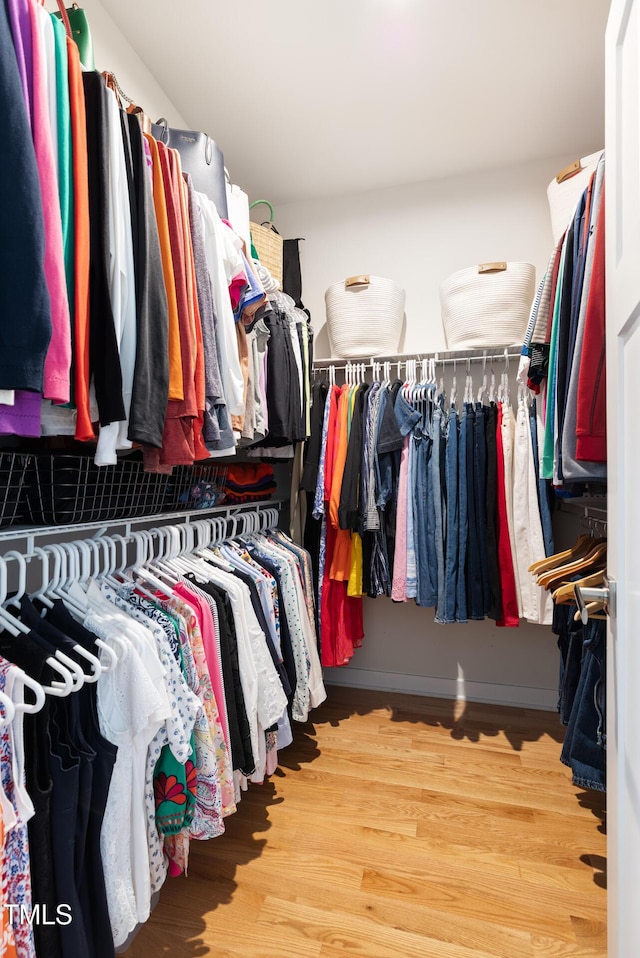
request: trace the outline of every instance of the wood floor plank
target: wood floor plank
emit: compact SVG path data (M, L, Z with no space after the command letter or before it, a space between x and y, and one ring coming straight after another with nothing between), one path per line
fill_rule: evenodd
M606 836L604 795L574 788L569 771L558 761L563 730L556 714L332 687L328 699L305 726L295 729L295 743L280 755L280 768L263 786L251 786L218 840L191 844L189 877L168 881L151 918L126 953L126 958L507 958L603 958L606 954Z
M520 877L521 871L516 851L512 847L510 855L500 854L489 848L476 848L469 840L463 848L449 842L445 836L434 837L430 835L420 839L400 834L382 833L368 825L343 827L335 822L324 826L316 825L311 833L301 830L300 839L304 838L306 848L318 854L328 854L332 849L335 859L356 862L366 867L384 867L390 863L400 863L401 867L424 869L426 862L431 869L436 866L455 867L464 859L465 868L481 869L489 876L508 876L515 879ZM592 870L583 865L590 877Z
M599 945L591 946L580 943L569 945L565 942L548 936L532 935L532 945L535 958L606 958L606 941Z
M377 925L353 915L326 911L322 906L311 906L298 903L283 902L276 898L266 898L258 923L268 928L277 929L283 926L287 929L294 928L300 932L301 947L305 948L308 941L322 943L321 955L334 956L347 954L365 958L422 958L431 953L436 954L442 958L494 958L489 953L477 950L470 950L458 944L433 940L426 935L419 935L405 931L398 927Z
M358 892L339 902L332 902L324 909L358 915L372 923L427 937L431 943L431 953L435 955L440 953L437 943L447 943L471 950L475 957L478 952L486 952L499 958L507 955L511 958L533 958L533 948L530 934L526 931L508 928L476 916L458 916L454 924L449 913L427 905L417 909L413 905L362 892ZM297 902L315 907L318 903L298 897Z
M572 912L602 920L606 913L605 907L585 904L581 893L533 887L521 880L486 875L483 881L476 871L465 876L465 868L429 868L428 872L396 866L383 869L366 869L361 887L363 891L390 899L435 907L449 912L453 923L456 915L482 915L485 919L510 928L550 934L573 944L575 937L570 918ZM506 907L505 902L518 900L511 909Z
M546 833L532 831L529 835L523 830L519 833L517 846L514 846L512 821L507 819L467 815L461 818L445 817L441 819L434 817L421 819L418 823L416 838L444 845L449 844L451 854L461 855L473 847L479 852L491 852L517 859L521 866L534 868L541 864L570 868L595 870L593 864L584 860L586 845L577 837L572 840L567 836L566 825L562 827L558 823Z

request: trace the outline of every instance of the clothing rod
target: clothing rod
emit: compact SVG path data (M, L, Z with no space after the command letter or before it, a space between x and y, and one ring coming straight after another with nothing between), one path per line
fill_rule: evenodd
M176 554L186 554L203 547L202 537L204 529L204 544L208 545L256 531L265 531L273 527L269 523L247 528L244 524L238 530L238 520L257 515L268 518L273 513L272 522L277 522L276 518L280 510L280 502L265 502L260 509L252 508L241 510L232 507L226 512L222 509L215 514L202 515L203 509L198 518L194 517L190 522L186 521L160 524L151 517L151 528L135 531L126 520L122 523L124 534L106 532L102 527L90 540L94 545L101 542L119 543L126 546L144 538L149 543L154 542L149 558L169 558L168 552L173 549L164 533L177 532L180 538L180 546ZM34 549L32 542L28 540L26 551L12 550L5 555L0 554L0 566L5 567L9 560L20 560L27 563L36 558L41 560L45 553L49 554L60 543L45 544L43 548ZM76 548L89 539L79 536L64 539L64 545L71 549ZM104 552L101 559L106 562L105 572L113 558ZM221 521L226 525L218 529L218 534L212 535L215 524ZM69 530L82 532L81 526L69 526ZM131 568L131 562L125 562L121 568ZM231 529L225 524L234 523ZM111 526L118 526L114 521Z
M365 358L358 360L343 360L319 359L313 362L313 372L328 371L331 367L335 370L345 370L349 365L358 366L363 366L367 369L372 369L375 364L383 365L386 361L393 366L406 364L413 361L419 362L432 359L439 365L450 365L468 362L502 362L506 360L519 360L522 351L513 347L506 347L500 352L496 352L494 347L491 352L487 350L479 350L441 351L430 353L421 353Z
M606 496L597 496L591 501L586 497L581 497L574 499L560 499L558 505L559 511L568 513L580 516L584 520L606 526L607 522L607 517Z
M251 512L259 512L270 508L281 511L286 499L273 499L261 502L223 505L206 509L197 509L186 512L163 513L147 516L132 517L120 519L54 526L30 527L10 527L0 531L0 543L13 543L17 541L25 541L29 543L28 552L31 553L34 545L42 539L62 538L77 534L90 533L96 535L107 534L109 530L124 532L127 536L131 529L145 525L152 526L175 524L177 519L182 524L187 525L198 519L211 518L231 518L235 515Z

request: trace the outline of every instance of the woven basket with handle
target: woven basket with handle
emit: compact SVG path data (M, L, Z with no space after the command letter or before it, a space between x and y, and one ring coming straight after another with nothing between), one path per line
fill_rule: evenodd
M283 240L273 224L274 214L273 206L267 200L259 200L250 204L251 211L257 206L263 204L270 209L270 220L260 224L254 222L250 223L251 238L261 264L267 268L272 276L282 289L283 271Z
M327 288L325 296L327 323L333 356L346 359L365 356L390 355L397 353L402 330L406 294L404 289L393 280L371 275L352 276Z
M522 343L527 326L531 305L535 292L535 269L533 265L522 262L508 262L503 261L482 264L459 271L448 277L440 286L442 319L448 348L480 348Z

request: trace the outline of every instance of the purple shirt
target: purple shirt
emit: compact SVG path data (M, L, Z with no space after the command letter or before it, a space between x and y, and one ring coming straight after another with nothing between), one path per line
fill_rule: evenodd
M7 0L7 6L18 67L24 95L27 114L31 125L33 112L33 56L31 28L28 6L26 0Z

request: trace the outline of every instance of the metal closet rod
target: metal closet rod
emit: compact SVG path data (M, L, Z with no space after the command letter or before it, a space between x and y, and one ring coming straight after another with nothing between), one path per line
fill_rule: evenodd
M43 540L55 538L61 540L77 534L81 537L85 533L98 537L117 531L128 538L134 529L142 526L155 527L170 525L189 525L198 520L212 518L231 520L236 516L253 512L263 512L269 509L281 511L285 500L278 499L255 503L221 506L187 512L165 513L149 516L83 523L54 526L30 527L13 527L0 531L0 543L14 543L18 541L26 543L25 555L32 556L35 545Z
M519 359L522 352L520 348L512 347L504 347L499 353L494 346L491 351L474 349L464 350L439 351L428 353L403 354L346 360L317 359L313 364L313 372L329 371L332 367L335 370L344 370L350 366L363 366L367 369L372 369L375 364L382 365L387 362L394 366L405 366L410 362L434 359L437 364L448 365L470 362L479 363L495 362Z
M177 523L156 524L147 529L134 530L129 527L125 535L98 529L96 536L68 538L61 542L53 542L24 553L13 549L0 556L0 588L5 600L7 592L7 562L12 559L18 563L19 575L18 591L23 595L26 590L26 568L32 560L39 559L42 570L42 588L49 580L49 562L53 559L56 588L60 583L59 575L67 582L67 568L72 581L78 573L79 563L86 562L88 570L94 565L94 572L87 571L87 575L119 573L152 559L174 558L232 538L258 532L264 532L277 526L280 503L260 503L260 508L229 510L229 514L208 515ZM136 556L135 562L131 561L129 546L135 542ZM120 565L116 555L120 546Z
M606 529L607 525L608 516L606 504L606 497L602 496L598 496L591 502L585 500L585 498L578 498L577 500L565 499L559 499L559 511L580 516L583 522Z

